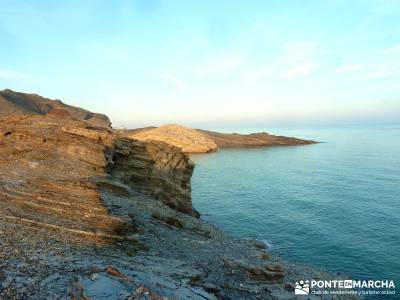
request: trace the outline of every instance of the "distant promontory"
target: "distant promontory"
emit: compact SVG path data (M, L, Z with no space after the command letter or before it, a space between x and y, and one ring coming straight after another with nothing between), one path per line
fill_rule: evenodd
M179 148L186 153L204 153L216 151L220 148L229 148L275 146L282 146L305 145L317 143L314 141L301 139L290 137L272 135L265 132L248 134L228 133L222 133L198 129L189 128L176 124L170 124L159 127L150 127L130 130L126 130L125 133L128 137L144 141L162 141Z

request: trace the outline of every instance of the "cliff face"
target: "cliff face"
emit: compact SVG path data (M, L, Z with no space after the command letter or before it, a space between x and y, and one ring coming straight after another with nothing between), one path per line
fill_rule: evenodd
M109 215L101 199L101 191L105 189L116 190L123 194L127 194L129 188L140 193L153 196L179 211L198 216L197 212L191 207L190 182L193 166L187 157L175 149L171 149L167 145L155 143L147 144L137 141L121 139L109 130L101 127L96 127L86 122L69 121L47 116L16 116L0 120L0 194L2 202L8 204L2 207L8 218L20 217L30 222L37 222L52 226L60 226L66 230L79 230L111 235L127 222Z
M191 178L194 166L188 157L181 152L178 148L172 147L162 142L144 142L127 139L117 139L110 153L111 157L108 169L111 175L132 187L135 190L160 200L172 208L184 213L199 217L198 212L193 209L191 202Z
M80 108L67 105L58 100L51 100L35 94L29 94L17 92L7 89L0 91L0 117L5 117L15 115L33 114L54 116L62 119L79 120L84 120L96 126L111 127L111 123L108 117L104 115L88 111Z

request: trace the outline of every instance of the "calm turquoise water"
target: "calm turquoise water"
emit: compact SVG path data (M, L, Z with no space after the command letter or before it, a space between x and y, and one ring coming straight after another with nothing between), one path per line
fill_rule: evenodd
M325 268L333 272L342 272L361 279L381 279L396 280L396 288L400 286L400 127L383 127L379 128L364 128L276 130L271 133L307 138L325 142L320 144L304 146L222 150L216 153L191 156L196 165L193 181L193 203L205 218L237 237L252 238L269 241L274 252L292 261L298 261Z

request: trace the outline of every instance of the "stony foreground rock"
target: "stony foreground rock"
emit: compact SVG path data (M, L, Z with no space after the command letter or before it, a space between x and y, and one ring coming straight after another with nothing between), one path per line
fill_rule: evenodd
M293 282L306 278L330 278L326 273L307 267L286 263L268 253L263 244L257 241L232 239L199 218L192 206L190 196L190 179L193 167L187 156L162 142L143 142L124 138L109 129L94 126L88 122L69 121L49 116L14 116L0 121L0 299L200 299L294 299Z

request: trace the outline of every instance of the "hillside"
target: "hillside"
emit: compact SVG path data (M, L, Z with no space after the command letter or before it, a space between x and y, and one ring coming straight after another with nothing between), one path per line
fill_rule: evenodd
M230 133L222 133L198 129L198 131L208 138L214 141L220 148L239 147L246 147L269 146L284 146L305 145L317 143L315 141L299 139L298 138L272 135L265 132L257 133L246 134Z
M36 94L31 94L16 92L9 89L0 91L0 117L5 117L13 115L48 115L57 117L62 119L79 120L84 120L94 125L98 126L109 127L111 126L111 122L108 117L102 114L95 113L76 107L65 104L59 100L53 100L42 97Z
M222 133L197 129L193 129L175 124L172 124L159 127L149 127L130 130L125 131L126 136L140 140L147 141L151 140L158 141L162 141L174 146L181 148L184 153L203 153L215 151L219 148L238 147L282 146L304 145L316 143L314 141L282 136L271 135L265 132L261 133L244 134L232 133Z
M145 128L142 130L135 132L130 132L129 137L144 141L148 141L152 140L157 141L162 141L179 148L186 153L202 153L215 151L218 147L216 143L211 139L207 137L199 131L179 125L175 124L170 124L155 128L151 129Z

